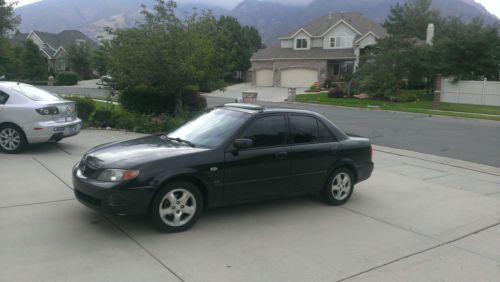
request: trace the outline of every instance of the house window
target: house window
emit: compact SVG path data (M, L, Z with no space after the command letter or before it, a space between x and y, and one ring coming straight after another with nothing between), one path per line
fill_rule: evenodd
M334 37L330 37L330 48L335 48L336 46L336 38Z
M334 63L333 66L333 75L340 75L340 71L341 67L340 63Z
M348 36L344 33L339 33L337 36L333 37L330 38L330 48L351 48L353 44L353 38L352 36Z
M306 38L299 38L297 39L296 40L296 49L307 49L308 47L308 42Z

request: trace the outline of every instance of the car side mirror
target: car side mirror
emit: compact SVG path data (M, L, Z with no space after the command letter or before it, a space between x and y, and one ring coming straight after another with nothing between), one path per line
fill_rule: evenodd
M252 139L249 139L243 138L241 139L236 139L233 144L233 146L237 149L242 149L251 148L253 146L253 142Z

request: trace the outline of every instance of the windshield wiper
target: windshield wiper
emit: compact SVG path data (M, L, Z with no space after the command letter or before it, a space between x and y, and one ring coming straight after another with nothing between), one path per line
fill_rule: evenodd
M193 143L187 140L186 140L179 138L175 138L169 137L165 134L163 135L161 135L160 138L166 140L176 141L180 143L184 143L192 147L196 147L197 146Z

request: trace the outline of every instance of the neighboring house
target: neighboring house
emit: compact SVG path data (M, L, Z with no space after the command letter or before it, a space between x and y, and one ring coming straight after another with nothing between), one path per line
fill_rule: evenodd
M49 71L60 72L69 69L66 59L67 50L72 43L81 44L87 43L90 48L94 49L98 48L98 44L81 32L77 30L66 30L57 34L38 31L33 31L29 33L18 33L11 39L15 43L19 43L27 40L31 40L39 47L41 51L46 57L48 61L48 67Z
M385 29L359 13L350 12L348 13L331 13L319 18L300 28L280 38L280 43L258 51L251 57L252 67L252 83L257 86L296 87L308 87L318 81L322 82L329 78L337 81L342 75L357 71L361 50L367 46L376 44L377 39L387 36Z

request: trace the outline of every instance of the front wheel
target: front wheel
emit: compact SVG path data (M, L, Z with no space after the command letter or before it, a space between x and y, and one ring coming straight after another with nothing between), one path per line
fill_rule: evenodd
M197 220L203 208L203 203L201 195L198 188L190 182L178 181L166 185L156 196L152 205L150 213L154 224L161 230L167 232L180 232L189 229Z
M322 193L322 197L328 204L336 206L345 204L348 201L352 194L354 189L354 179L352 173L349 169L343 168L339 168L332 173L328 182Z
M15 154L19 153L26 147L27 143L24 133L18 126L7 124L0 126L0 150L5 153Z

